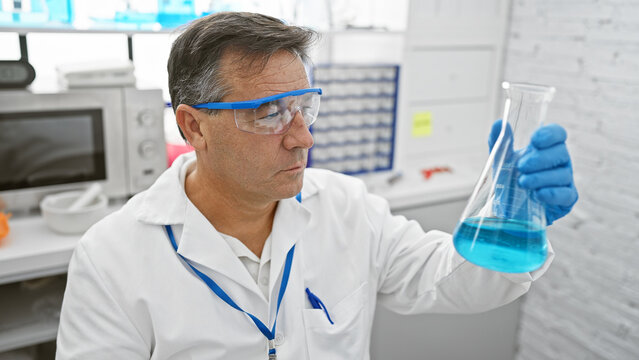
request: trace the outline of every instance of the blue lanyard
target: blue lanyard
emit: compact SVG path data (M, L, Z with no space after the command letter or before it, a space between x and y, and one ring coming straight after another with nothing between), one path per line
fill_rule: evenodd
M257 327L268 340L269 352L268 350L269 359L276 359L275 339L276 326L281 302L287 287L294 253L295 245L293 245L287 254L280 288L278 296L275 320L271 330L255 316L245 311L236 304L224 290L209 277L198 270L189 263L187 259L177 252L177 246L173 232L170 225L165 225L168 236L175 251L180 257L206 284L217 296L233 308L249 316ZM296 195L296 200L301 203L301 193Z

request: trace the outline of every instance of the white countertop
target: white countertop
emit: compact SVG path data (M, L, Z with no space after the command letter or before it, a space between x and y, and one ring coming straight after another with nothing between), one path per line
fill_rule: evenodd
M0 284L57 274L65 273L73 250L81 235L73 235L67 236L58 234L49 229L41 216L10 218L10 233L2 242L0 249Z
M13 282L58 274L66 273L71 255L82 234L66 235L56 233L48 227L41 215L12 217L9 221L10 231L7 237L2 240L0 247L0 285ZM122 204L121 203L109 207L109 212L117 210Z
M399 170L392 173L365 175L360 176L367 184L369 191L388 199L392 211L403 209L426 206L439 203L468 198L471 193L484 164L483 154L478 155L459 155L454 157L442 158L435 157L421 161L415 161L405 164L403 170ZM421 170L448 167L451 172L433 172L428 180L424 176ZM391 185L386 180L397 172L401 172L401 177Z

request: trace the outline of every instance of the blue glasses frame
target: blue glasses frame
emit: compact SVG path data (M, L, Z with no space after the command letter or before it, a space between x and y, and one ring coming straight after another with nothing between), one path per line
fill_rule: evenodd
M191 107L199 109L205 108L206 109L256 109L265 103L283 98L289 96L297 96L312 92L317 92L320 96L322 93L322 88L309 88L307 89L303 89L286 92L258 99L235 102L213 102L194 105Z

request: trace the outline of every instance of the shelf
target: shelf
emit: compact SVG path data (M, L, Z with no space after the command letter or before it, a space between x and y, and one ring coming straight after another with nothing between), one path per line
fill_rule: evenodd
M55 340L57 335L58 322L48 322L46 323L37 323L18 328L0 332L0 352L8 351Z
M56 276L17 283L1 285L0 310L0 352L16 349L56 339L60 310L66 284L66 276Z
M122 29L85 29L63 28L42 28L10 27L0 27L0 32L9 33L15 33L23 35L26 35L30 33L62 33L85 34L121 34L129 36L140 34L160 34L169 35L175 32L175 29L146 30Z

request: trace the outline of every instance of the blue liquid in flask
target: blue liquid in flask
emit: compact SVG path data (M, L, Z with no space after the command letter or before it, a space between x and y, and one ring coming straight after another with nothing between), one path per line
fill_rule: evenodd
M465 219L462 223L457 226L453 239L454 245L459 254L470 262L491 270L510 273L519 273L532 271L537 269L544 263L547 256L547 247L545 227L526 221L511 219L474 217Z

